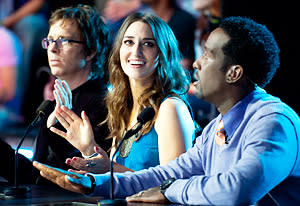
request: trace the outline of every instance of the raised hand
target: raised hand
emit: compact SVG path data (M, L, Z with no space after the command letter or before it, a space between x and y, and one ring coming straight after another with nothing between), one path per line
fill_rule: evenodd
M102 148L98 147L94 147L94 151L99 155L96 156L91 158L85 159L78 157L68 158L66 159L66 163L74 168L82 171L96 173L96 174L100 174L108 172L110 169L110 162L109 158L107 154Z
M65 106L60 106L62 107L57 108L55 112L55 115L57 119L66 130L67 132L62 131L54 127L51 127L50 130L60 136L64 138L80 151L82 154L88 156L94 153L94 146L98 146L94 139L94 134L89 120L85 112L83 110L81 114L81 118L75 113L69 109Z
M85 194L89 193L92 187L92 182L90 177L88 176L83 175L74 171L75 170L69 171L68 171L53 167L34 161L33 166L37 168L40 172L41 176L49 180L63 188L74 192Z
M56 105L54 110L49 116L47 122L47 126L48 128L55 124L57 119L56 120L55 114L56 110L61 106L63 105L67 107L68 109L72 109L72 94L71 90L66 81L61 81L57 79L55 81L53 94L56 102Z
M70 88L65 80L61 81L57 79L55 82L54 89L55 87L54 93L55 91L55 96L57 97L60 104L61 105L65 105L68 109L72 109L72 93Z

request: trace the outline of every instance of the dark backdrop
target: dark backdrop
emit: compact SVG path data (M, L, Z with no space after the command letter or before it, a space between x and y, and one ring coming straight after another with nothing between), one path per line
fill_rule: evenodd
M270 84L266 86L267 92L278 97L294 109L299 116L300 112L299 103L298 106L300 92L299 91L300 79L298 74L300 70L299 64L300 58L299 46L300 34L297 30L299 30L299 15L300 11L295 2L291 1L265 0L221 0L222 10L222 14L224 17L229 16L247 16L262 24L266 25L269 30L272 31L280 47L280 59L281 65Z

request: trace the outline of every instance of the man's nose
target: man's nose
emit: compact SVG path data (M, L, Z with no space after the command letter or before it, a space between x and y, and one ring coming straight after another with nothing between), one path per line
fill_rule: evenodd
M193 69L194 69L193 73L193 77L196 79L199 79L197 78L198 76L199 71L200 73L201 67L200 62L199 61L201 57L197 59L193 64Z
M49 50L53 51L56 50L54 51L58 50L58 46L56 41L52 41L54 42L50 42L48 46L48 50L51 51Z
M201 70L201 66L200 61L201 57L200 57L195 61L193 62L193 66L192 64L194 70Z

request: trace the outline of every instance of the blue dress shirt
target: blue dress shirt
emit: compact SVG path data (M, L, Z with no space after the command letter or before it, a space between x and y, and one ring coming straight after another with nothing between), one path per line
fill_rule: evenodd
M114 178L115 184L114 194L118 197L125 197L146 189L160 185L166 179L173 177L177 179L165 192L165 197L174 203L200 205L222 205L253 204L262 202L266 205L272 205L274 200L281 205L294 205L300 201L300 148L299 144L300 126L300 118L292 109L277 98L267 94L264 90L257 88L231 108L223 117L219 115L204 128L202 135L198 137L195 145L185 153L165 166L159 166L136 172L116 173ZM109 174L95 175L97 185L93 195L109 196ZM216 129L221 118L223 118L224 127L228 136L228 144L218 146L215 140Z

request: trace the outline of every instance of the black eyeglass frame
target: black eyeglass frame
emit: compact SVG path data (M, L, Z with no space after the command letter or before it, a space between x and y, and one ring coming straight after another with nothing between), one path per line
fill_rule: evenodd
M58 44L57 41L60 41L61 43L66 42L69 44L70 42L74 43L85 44L85 42L76 40L68 39L66 39L61 37L55 40L50 39L46 38L43 38L41 42L43 50L44 49L48 49L48 48L50 44L51 43L55 42L55 46L56 45L58 49L64 49L62 48L58 48ZM45 46L46 44L47 46L47 47Z

